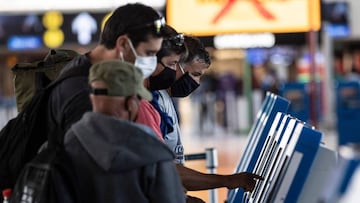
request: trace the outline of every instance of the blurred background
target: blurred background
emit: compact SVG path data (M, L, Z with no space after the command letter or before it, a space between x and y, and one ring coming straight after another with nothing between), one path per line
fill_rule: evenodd
M114 8L129 2L140 2L152 6L165 16L168 23L180 32L199 37L211 55L212 64L201 80L201 86L187 98L173 99L179 111L186 154L202 152L207 148L217 148L219 158L218 173L230 173L234 172L247 141L247 136L267 91L280 95L291 101L289 112L293 116L309 123L322 132L328 145L334 149L338 149L340 137L345 134L359 132L356 125L360 122L360 105L347 102L351 100L359 100L360 66L360 24L356 22L360 17L360 0L317 0L257 1L169 0L136 1L126 0L62 0L61 2L53 0L0 0L0 128L17 114L16 99L11 68L17 63L38 61L44 57L49 49L72 49L82 53L87 52L97 44L103 24ZM186 162L191 167L206 172L204 160ZM226 200L226 189L219 189L219 202ZM191 193L207 200L209 191ZM355 128L342 127L338 120L345 121Z

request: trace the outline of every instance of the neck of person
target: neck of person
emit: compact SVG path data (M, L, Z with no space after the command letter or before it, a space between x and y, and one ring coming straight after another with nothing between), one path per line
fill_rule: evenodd
M117 59L118 58L116 54L116 50L114 49L108 49L104 46L103 45L99 45L94 48L94 49L90 51L89 56L88 54L89 59L93 65L94 64L105 60Z

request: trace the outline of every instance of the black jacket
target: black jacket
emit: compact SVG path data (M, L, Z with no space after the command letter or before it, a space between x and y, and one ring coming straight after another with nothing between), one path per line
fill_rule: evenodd
M71 126L74 123L79 120L84 114L84 113L92 110L90 99L89 100L90 87L88 83L88 78L89 70L92 64L88 59L86 55L79 55L67 64L63 69L61 74L63 74L70 69L86 69L87 72L88 73L82 76L72 77L66 79L56 86L51 92L48 104L48 131L50 135L56 135L59 137L58 139L62 140L65 133Z

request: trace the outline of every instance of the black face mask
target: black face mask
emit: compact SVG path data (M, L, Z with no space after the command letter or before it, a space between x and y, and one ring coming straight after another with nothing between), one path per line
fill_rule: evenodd
M176 78L176 70L174 70L166 66L162 63L160 61L160 64L164 66L164 70L159 73L158 75L149 77L149 89L152 90L160 90L169 88L174 82Z
M174 97L186 97L196 89L199 87L199 84L190 76L188 72L186 72L186 73L177 80L176 80L174 84L171 85L171 96Z

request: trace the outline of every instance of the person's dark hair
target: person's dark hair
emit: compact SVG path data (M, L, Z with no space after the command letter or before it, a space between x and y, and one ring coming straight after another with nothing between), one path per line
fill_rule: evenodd
M170 55L174 53L182 55L186 55L186 48L184 44L184 35L177 32L175 29L168 25L165 25L164 29L163 30L163 37L164 37L161 48L157 53L157 61L161 61L162 58Z
M181 61L183 62L181 63L188 63L194 60L194 58L198 57L199 59L204 60L205 63L209 65L211 64L211 60L208 52L205 48L203 44L200 40L199 38L189 35L185 35L184 38L185 45L187 49L187 57Z
M163 26L161 26L160 30L155 26L155 22L160 22L165 23L163 18L157 11L150 7L139 3L132 4L127 4L123 6L118 7L112 14L105 24L103 31L100 37L100 44L104 45L106 48L111 49L115 47L116 41L120 35L127 34L130 39L135 47L141 42L147 41L149 37L162 37L162 32Z

